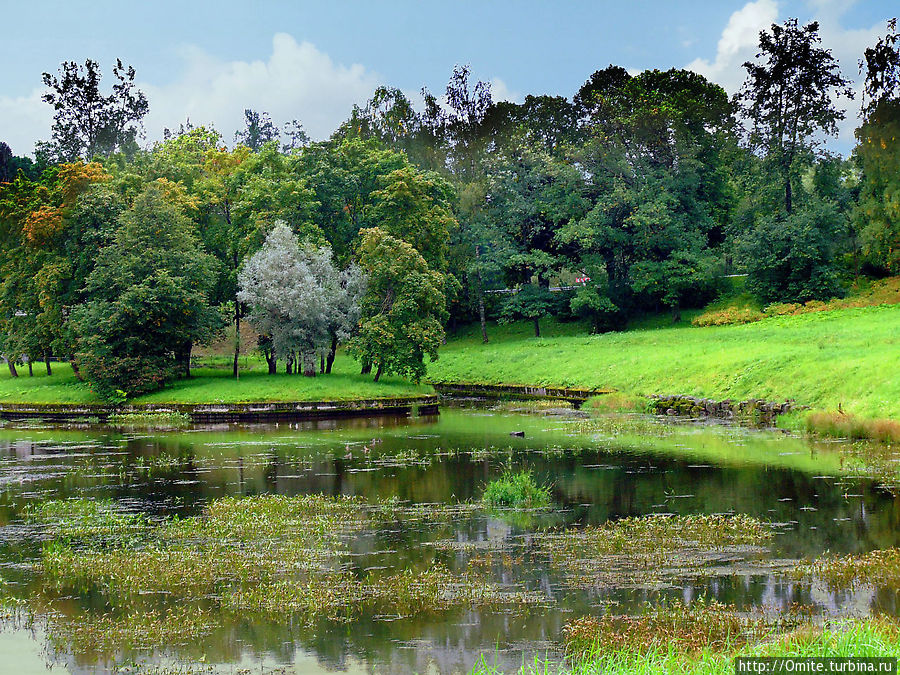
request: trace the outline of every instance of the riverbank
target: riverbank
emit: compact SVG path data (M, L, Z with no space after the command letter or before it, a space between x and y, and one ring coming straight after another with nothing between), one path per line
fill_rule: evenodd
M372 382L371 376L359 376L357 363L349 359L338 359L332 374L310 378L299 375L268 375L264 361L250 357L243 360L239 379L231 378L231 369L212 363L195 368L192 378L176 381L158 391L126 401L123 406L110 406L94 394L87 383L77 380L68 363L53 363L53 375L47 376L42 364L36 364L33 377L21 368L19 378L12 378L9 373L0 374L0 415L7 417L40 417L48 419L96 418L104 421L111 413L184 413L197 422L240 421L268 421L280 419L317 419L332 417L383 414L408 414L414 409L427 412L436 410L437 398L429 385L416 385L400 378L384 377L377 383Z
M839 410L862 417L900 419L900 330L900 304L775 317L749 324L705 327L678 324L590 336L583 324L542 321L543 338L534 338L530 322L489 327L490 343L483 345L476 325L452 337L441 351L440 359L429 367L428 379L436 384L453 383L520 385L589 389L613 389L621 393L645 397L680 394L720 400L764 399L770 401L794 400L798 404L821 410Z

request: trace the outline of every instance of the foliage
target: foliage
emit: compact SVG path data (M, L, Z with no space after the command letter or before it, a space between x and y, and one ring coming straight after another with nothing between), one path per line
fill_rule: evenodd
M778 301L799 302L828 299L843 294L834 262L836 242L840 241L845 224L833 203L826 201L817 201L789 213L776 213L761 217L755 227L743 236L737 245L748 273L747 288L764 303Z
M787 214L792 212L792 182L796 180L794 164L805 148L816 146L816 133L837 134L837 123L845 117L845 113L835 107L834 97L854 98L848 81L841 75L838 63L827 49L820 47L819 26L816 21L800 27L796 19L788 19L783 25L773 24L770 30L761 32L758 58L762 63L744 62L748 75L739 96L744 113L752 123L751 145L762 148L778 172L784 188L784 207Z
M103 95L100 90L101 73L97 62L87 58L83 67L73 61L62 62L58 77L44 72L43 83L51 90L42 97L55 111L51 142L40 151L65 161L74 161L80 158L90 160L99 155L108 155L118 150L134 153L142 119L150 109L146 96L134 87L135 71L133 67L125 67L118 58L112 70L115 81L110 95Z
M350 351L360 360L376 368L375 381L384 373L394 373L409 377L417 382L426 374L425 357L436 360L438 349L444 337L443 322L446 318L446 276L431 268L423 257L411 244L394 237L377 227L361 231L361 240L357 250L360 266L368 280L368 288L362 300L362 313L358 334L350 341Z
M304 375L315 375L314 356L335 349L338 341L347 341L359 315L359 303L365 288L365 281L354 265L342 273L333 265L330 249L301 246L299 240L284 223L278 223L268 236L262 248L247 260L238 277L238 300L251 306L250 319L262 333L270 337L275 354L286 359L296 352L304 365Z
M858 159L863 176L859 201L854 214L854 219L862 241L862 252L872 265L894 275L900 272L900 173L896 170L900 159L900 97L892 100L883 100L874 105L863 125L856 132L858 144L854 152Z
M220 326L219 314L209 305L208 296L214 272L214 260L203 251L185 214L165 197L170 186L163 179L148 185L135 202L120 218L120 226L112 243L100 250L96 265L87 280L86 289L91 299L72 313L78 337L78 359L87 377L101 397L111 399L121 390L132 396L156 389L175 374L177 368L186 374L192 343L209 340Z

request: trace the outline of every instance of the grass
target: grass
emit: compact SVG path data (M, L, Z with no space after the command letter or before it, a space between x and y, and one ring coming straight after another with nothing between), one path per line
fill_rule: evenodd
M900 347L900 306L880 306L776 317L750 324L701 328L683 324L663 329L589 335L581 324L543 321L544 338L531 338L527 323L490 327L490 344L481 344L476 325L451 339L436 362L428 367L430 381L496 384L521 384L614 389L627 395L682 394L719 399L794 399L801 404L824 410L842 409L862 417L900 419Z
M875 550L862 555L849 555L841 556L825 555L808 564L797 568L795 575L799 577L817 579L833 590L847 590L865 584L896 590L900 590L900 548L890 548L881 550Z
M546 507L551 501L550 487L536 483L532 471L525 471L513 472L507 469L501 477L488 483L484 490L483 499L484 503L490 507L497 508L509 507L518 508L535 508Z
M692 324L698 326L708 326L750 323L776 316L793 315L841 309L900 304L900 276L874 281L860 279L852 288L847 298L836 298L827 302L817 301L809 301L805 303L777 303L761 308L756 300L747 292L727 297L708 306L705 311L692 319Z
M137 649L168 645L174 638L194 640L210 632L222 616L295 623L310 627L325 621L346 623L365 615L409 616L461 608L484 607L513 609L544 601L544 595L502 588L479 575L452 572L439 562L396 570L353 570L351 548L354 537L398 520L453 518L464 505L406 506L393 500L368 504L354 497L268 495L242 498L223 498L211 501L200 516L156 521L123 512L111 502L80 499L47 502L28 513L31 522L42 527L46 537L38 570L41 579L37 603L60 647L109 654L126 646ZM73 594L98 598L105 611L70 617L56 611ZM185 624L187 633L179 634L178 625Z
M601 525L565 529L561 533L541 535L539 545L553 566L566 572L570 584L583 588L639 586L715 572L718 564L728 565L744 558L752 558L769 543L774 533L771 525L747 515L703 515L673 516L666 513L605 522Z
M433 392L428 385L416 385L397 377L382 377L378 383L372 382L372 377L359 375L357 363L343 354L335 362L332 374L308 378L301 375L268 375L265 362L256 358L243 358L240 379L232 379L230 367L208 358L201 366L194 368L191 378L175 381L158 391L126 401L135 404L200 403L229 403L369 399L419 395ZM0 403L85 404L104 403L90 389L88 385L74 377L69 363L54 363L52 377L37 369L32 377L20 371L20 377L14 378L6 371L0 372Z
M847 657L858 656L895 658L900 656L900 629L895 621L881 618L863 620L844 620L829 626L805 625L779 636L773 635L738 646L741 641L727 640L717 648L705 648L698 652L676 644L657 642L644 649L633 645L604 649L601 644L592 645L588 651L578 658L569 659L566 663L559 664L537 658L531 664L524 664L519 671L520 675L634 675L668 675L675 672L684 675L731 675L735 672L734 658L739 657ZM471 671L471 675L499 675L502 671L489 664L483 656ZM713 611L710 617L701 616L695 627L719 632L718 626L710 625L707 619L717 617Z

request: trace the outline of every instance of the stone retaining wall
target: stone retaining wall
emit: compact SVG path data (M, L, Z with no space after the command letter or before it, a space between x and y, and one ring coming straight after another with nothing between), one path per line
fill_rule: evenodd
M321 419L386 415L429 415L438 413L439 398L433 394L428 396L364 399L344 401L270 402L222 404L156 404L113 406L94 404L16 404L0 403L0 418L5 419L37 418L60 421L94 418L104 422L111 414L139 413L143 414L180 412L190 415L192 422L252 422Z
M755 399L737 401L729 399L718 401L711 399L683 395L669 396L656 395L651 397L650 407L652 412L661 415L695 417L711 417L725 419L744 419L771 426L778 415L802 408L790 400L781 403Z

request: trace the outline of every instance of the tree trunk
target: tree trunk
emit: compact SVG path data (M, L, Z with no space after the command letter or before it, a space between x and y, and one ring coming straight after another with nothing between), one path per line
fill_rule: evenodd
M540 338L541 336L540 330L539 319L540 318L537 317L533 318L533 323L535 335L536 338Z
M9 368L12 377L18 377L18 373L13 359L5 358Z
M324 374L325 372L325 356L324 352L320 352L320 371L319 369L320 374Z
M303 372L304 376L309 377L316 377L315 357L315 353L313 352L308 354L303 355L302 359L304 367Z
M370 374L372 369L372 365L371 361L364 361L362 365L361 371L361 375Z
M378 382L383 371L383 368L382 364L379 364L374 377L374 382Z
M681 321L681 316L680 307L677 305L671 306L672 318L673 323L677 323Z
M235 316L234 314L235 322L235 345L233 361L233 376L235 379L239 379L239 359L241 342L240 341L240 307L239 302L235 298Z
M31 359L29 356L27 364L28 365L29 377L33 377L34 373L33 372L33 364Z
M52 375L52 372L49 352L44 354L44 359L46 368L46 372L48 376Z
M272 375L276 374L277 370L277 360L275 356L274 351L264 350L264 356L268 366L268 374Z
M73 373L78 380L84 380L80 372L80 368L77 361L74 357L70 357L70 365L72 369Z
M183 377L190 377L190 357L192 349L192 342L185 342L176 353L176 363L181 371Z
M285 369L285 373L289 375L293 373L293 368L294 358L292 353L290 353L286 356Z
M789 175L785 179L785 203L786 211L789 215L792 211L792 190L791 181Z
M325 370L326 374L330 374L332 370L333 363L335 359L338 340L336 335L332 335L331 346L328 354L326 360L326 368Z
M486 329L486 320L484 300L484 294L482 278L480 267L476 267L476 277L478 289L478 306L480 326L482 335L482 341L486 345L489 341ZM475 247L476 258L480 258L481 250L480 246Z

